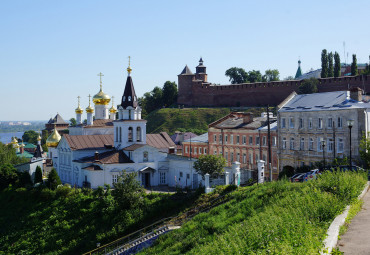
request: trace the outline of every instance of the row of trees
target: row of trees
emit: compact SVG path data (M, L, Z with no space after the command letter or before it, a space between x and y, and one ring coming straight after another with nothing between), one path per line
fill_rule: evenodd
M323 49L321 55L321 78L336 77L340 77L341 75L341 68L340 57L338 53L339 52L331 53L333 52L328 53L326 49ZM333 57L334 59L334 65L333 62Z
M280 79L280 74L278 70L276 69L270 69L266 70L264 75L263 76L259 70L254 70L247 72L242 68L234 67L233 67L226 70L225 74L228 78L229 76L229 80L232 84L247 83L262 82L279 81Z
M143 110L142 114L145 115L157 109L159 109L163 107L168 107L176 103L178 94L178 90L176 82L166 81L163 86L162 88L161 88L157 86L150 92L146 92L143 96L138 99L139 103Z

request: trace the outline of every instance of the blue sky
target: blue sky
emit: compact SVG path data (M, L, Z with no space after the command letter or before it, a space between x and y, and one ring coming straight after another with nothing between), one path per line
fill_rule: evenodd
M74 110L77 105L77 96L82 96L81 105L84 109L88 104L88 94L95 95L99 89L99 72L103 72L103 90L110 95L114 95L117 104L122 96L127 73L127 56L132 56L132 76L138 97L157 86L161 87L166 80L177 81L177 76L186 64L194 71L201 55L207 68L209 82L227 84L228 80L224 73L229 68L235 66L250 70L279 69L281 78L296 74L298 57L301 58L303 71L319 68L321 50L338 51L343 61L343 41L350 56L355 53L359 62L368 62L370 35L368 16L370 1L232 1L192 1L86 1L29 1L3 0L0 6L0 81L3 98L0 102L0 120L47 120L58 112L67 120L75 115Z

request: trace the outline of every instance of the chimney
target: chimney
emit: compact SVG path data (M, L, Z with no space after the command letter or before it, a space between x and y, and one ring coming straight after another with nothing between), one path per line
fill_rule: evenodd
M251 113L244 113L243 116L243 124L251 123L253 120L253 114Z
M350 89L350 98L357 101L362 101L362 90L358 87L354 87Z
M95 153L95 161L98 161L99 159L99 153L97 150Z

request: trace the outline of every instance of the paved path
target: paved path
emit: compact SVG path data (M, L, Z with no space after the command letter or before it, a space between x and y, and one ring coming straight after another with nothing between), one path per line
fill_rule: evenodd
M355 255L370 254L370 189L363 198L364 203L362 209L352 220L347 231L341 238L338 242L339 249L346 254L357 254Z

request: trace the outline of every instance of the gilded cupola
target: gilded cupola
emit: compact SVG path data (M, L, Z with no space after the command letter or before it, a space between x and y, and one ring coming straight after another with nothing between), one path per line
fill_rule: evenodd
M102 76L104 76L101 72L97 75L100 76L100 90L97 94L93 96L93 103L96 105L108 105L110 101L110 97L109 95L104 93L102 89Z
M47 146L50 147L57 147L58 144L61 139L61 135L58 132L55 126L54 129L51 135L47 138L46 143Z

